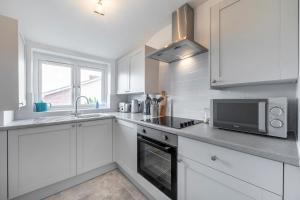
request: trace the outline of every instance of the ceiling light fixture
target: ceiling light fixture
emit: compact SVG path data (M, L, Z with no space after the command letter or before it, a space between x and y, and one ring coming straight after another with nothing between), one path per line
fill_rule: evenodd
M104 9L103 5L102 0L98 0L98 1L95 8L94 13L104 16Z

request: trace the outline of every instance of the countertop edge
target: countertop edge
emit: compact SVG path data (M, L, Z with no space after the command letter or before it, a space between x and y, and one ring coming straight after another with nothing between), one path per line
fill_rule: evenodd
M187 138L214 145L225 148L248 154L279 162L280 162L298 167L300 167L300 159L298 154L298 157L293 157L285 155L267 152L268 151L258 150L250 147L246 147L242 145L227 142L219 140L215 140L205 137L197 136L187 133L182 130L173 129L166 127L160 126L137 120L115 115L117 114L104 114L104 116L91 118L74 119L70 120L50 122L46 123L28 124L24 124L8 126L4 126L0 127L0 131L4 131L17 130L25 128L34 128L48 126L76 123L92 121L110 119L116 119L125 121L139 125L142 125L151 128L163 131L178 135L178 136ZM295 145L297 148L297 141L295 141Z

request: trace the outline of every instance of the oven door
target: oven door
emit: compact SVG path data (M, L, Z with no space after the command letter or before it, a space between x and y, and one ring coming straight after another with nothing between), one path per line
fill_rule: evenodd
M267 118L267 111L268 105L267 107L268 99L213 99L213 123L214 127L245 132L261 134L267 134L267 128L266 124Z
M169 197L174 200L178 199L177 198L177 148L157 141L147 137L138 134L138 144L137 148L138 152L137 160L138 166L137 165L138 173L140 174Z

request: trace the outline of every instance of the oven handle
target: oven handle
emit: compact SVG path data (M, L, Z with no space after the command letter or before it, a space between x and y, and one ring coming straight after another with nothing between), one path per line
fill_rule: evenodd
M161 146L153 142L149 141L145 139L140 136L138 136L138 140L143 142L154 147L163 151L168 152L170 151L171 147L165 146Z

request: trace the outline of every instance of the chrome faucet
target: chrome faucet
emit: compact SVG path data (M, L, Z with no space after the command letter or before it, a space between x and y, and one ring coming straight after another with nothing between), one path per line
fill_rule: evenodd
M76 96L75 105L75 113L74 114L76 118L78 115L78 103L81 98L85 98L86 99L88 104L89 104L89 101L87 97L85 96L78 96L77 98Z

